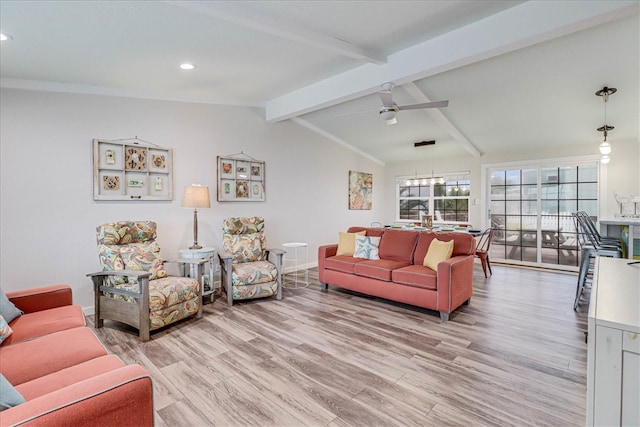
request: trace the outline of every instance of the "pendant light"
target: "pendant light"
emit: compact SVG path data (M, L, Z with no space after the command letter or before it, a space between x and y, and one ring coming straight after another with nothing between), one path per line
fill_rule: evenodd
M608 133L615 128L607 124L607 113L606 108L609 96L617 92L617 88L610 88L605 86L603 89L597 91L595 94L603 98L604 106L604 126L597 128L598 131L603 132L604 140L599 146L600 153L602 154L601 162L606 165L610 160L611 146L607 139Z

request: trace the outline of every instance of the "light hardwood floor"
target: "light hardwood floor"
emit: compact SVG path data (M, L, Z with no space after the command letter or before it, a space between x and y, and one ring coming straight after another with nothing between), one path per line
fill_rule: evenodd
M317 269L310 270L311 285L305 289L285 289L283 300L257 300L227 307L223 297L205 305L203 319L190 319L153 334L150 342L141 343L133 329L108 321L96 332L109 349L128 363L142 363L153 375L156 426L471 426L584 425L586 386L586 308L577 313L572 310L577 275L493 265L494 276L486 280L476 264L472 303L453 313L448 323L441 323L437 313L354 294L331 287L327 292L317 285Z

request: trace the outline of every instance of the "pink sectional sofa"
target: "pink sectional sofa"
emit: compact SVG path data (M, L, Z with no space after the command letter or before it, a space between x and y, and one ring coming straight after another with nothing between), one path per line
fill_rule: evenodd
M372 260L344 255L337 255L338 244L320 246L318 250L318 261L319 281L326 288L331 285L370 295L437 311L443 321L447 321L451 313L463 304L468 304L473 293L472 280L474 264L475 240L470 234L458 232L436 232L357 227L350 227L348 233L365 231L367 236L381 236L379 247L379 260ZM437 237L441 241L454 241L453 252L451 258L438 264L436 271L424 266L423 261L432 240Z
M141 365L125 365L117 356L109 354L90 328L86 326L84 316L80 307L72 304L72 289L66 285L54 285L30 290L5 293L9 301L24 313L7 323L13 332L0 345L0 372L24 399L24 403L0 411L0 426L26 425L75 426L97 425L108 426L153 426L152 382L148 372Z

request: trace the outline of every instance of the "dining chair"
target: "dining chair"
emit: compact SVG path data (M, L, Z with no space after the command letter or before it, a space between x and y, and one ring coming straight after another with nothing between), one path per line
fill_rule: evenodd
M622 246L614 241L603 242L596 230L590 223L590 217L584 212L574 212L572 215L574 219L580 253L580 261L577 285L573 308L576 311L579 305L581 296L585 288L588 279L592 272L592 261L598 256L603 256L619 258L622 257Z
M478 236L476 238L477 247L476 248L475 256L480 259L485 277L487 279L487 267L492 276L492 272L490 263L489 254L490 246L493 234L493 228L488 228Z

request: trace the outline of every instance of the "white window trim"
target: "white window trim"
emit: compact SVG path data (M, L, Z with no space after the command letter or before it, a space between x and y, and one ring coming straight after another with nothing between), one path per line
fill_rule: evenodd
M425 197L400 197L400 186L406 186L406 181L416 179L420 180L425 179L429 181L434 177L440 178L441 177L447 180L454 180L469 179L469 196L435 196L432 187L431 196L428 197L429 201L429 210L434 216L434 223L459 224L467 224L469 221L464 222L460 221L435 221L434 200L441 200L465 199L468 201L467 216L470 217L471 195L471 175L470 171L459 171L457 172L420 174L406 175L398 175L395 179L396 183L395 212L395 223L411 223L416 221L414 220L400 219L400 200L424 200ZM426 184L431 187L430 183Z

